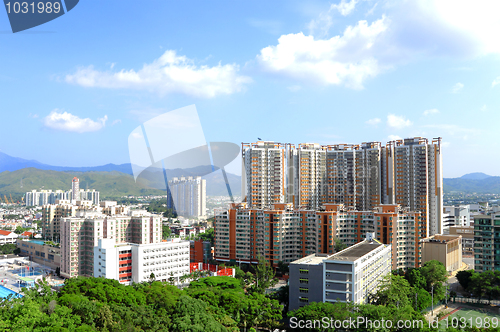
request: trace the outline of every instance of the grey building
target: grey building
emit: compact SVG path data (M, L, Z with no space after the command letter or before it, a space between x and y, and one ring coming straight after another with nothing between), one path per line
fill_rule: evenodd
M289 310L294 310L313 302L323 302L323 279L324 275L323 266L323 262L328 256L328 254L312 254L289 264Z

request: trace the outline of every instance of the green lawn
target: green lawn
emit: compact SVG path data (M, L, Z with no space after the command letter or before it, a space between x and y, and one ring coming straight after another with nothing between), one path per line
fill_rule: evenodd
M440 322L440 328L445 331L446 325L446 319L449 327L460 327L465 326L462 324L467 324L467 326L483 327L489 321L489 326L500 327L500 311L496 314L490 312L485 309L479 309L461 308L460 310L454 313L441 321Z

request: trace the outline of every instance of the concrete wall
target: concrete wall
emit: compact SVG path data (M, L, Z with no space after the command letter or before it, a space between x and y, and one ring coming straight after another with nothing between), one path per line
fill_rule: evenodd
M323 302L323 263L318 265L302 264L289 264L289 310L295 310L313 302ZM300 301L300 298L307 298L308 302ZM305 293L300 291L301 288L309 290ZM306 269L309 273L303 273ZM304 270L301 274L300 270ZM303 282L307 279L307 283ZM302 284L300 279L303 279Z

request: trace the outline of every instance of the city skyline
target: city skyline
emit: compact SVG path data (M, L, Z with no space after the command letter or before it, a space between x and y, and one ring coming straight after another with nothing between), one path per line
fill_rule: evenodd
M86 1L63 17L27 31L11 35L6 13L0 21L0 44L4 51L0 56L0 82L4 129L0 151L12 156L60 166L92 166L129 163L127 139L133 129L160 114L195 103L197 107L207 142L255 142L260 138L266 141L329 144L368 142L387 142L398 138L419 137L443 137L443 177L450 178L473 172L499 176L496 166L500 158L488 153L499 145L495 124L499 119L500 51L495 34L500 21L495 15L500 5L491 1L481 1L474 7L463 1L406 1L341 0L332 3L320 2L279 1L272 4L261 2L227 4L199 2L182 3L174 2L157 3L155 10L134 1L123 1L119 9L111 3ZM241 157L225 167L228 172L241 175ZM490 162L478 163L487 154ZM82 153L91 147L94 153Z

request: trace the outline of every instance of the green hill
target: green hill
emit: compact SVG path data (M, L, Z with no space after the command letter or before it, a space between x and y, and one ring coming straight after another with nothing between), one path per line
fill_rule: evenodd
M152 188L151 184L145 179L138 179L137 184L131 175L114 171L110 172L66 172L46 170L42 170L34 168L24 168L13 172L5 171L0 174L0 195L12 195L14 200L19 200L27 191L44 189L53 191L59 189L65 191L71 189L71 183L74 176L78 177L80 181L80 189L94 189L100 192L101 198L112 197L117 197L127 195L164 195L165 191Z
M112 198L129 195L137 196L142 195L165 195L164 186L164 178L162 172L151 172L147 171L143 172L136 183L131 175L115 171L68 172L64 171L42 170L30 167L14 171L5 171L0 174L0 197L12 195L13 201L20 201L26 192L33 190L70 190L73 177L78 177L80 181L80 189L94 189L100 192L101 199ZM207 195L227 195L227 189L221 171L220 170L202 177L207 180ZM241 177L228 173L228 179L230 183L233 195L240 195L241 191ZM192 175L190 170L169 170L167 173L169 178Z
M443 179L444 188L444 192L454 192L452 191L467 193L495 194L500 194L500 177L496 176L491 176L483 179L451 178L447 178Z

